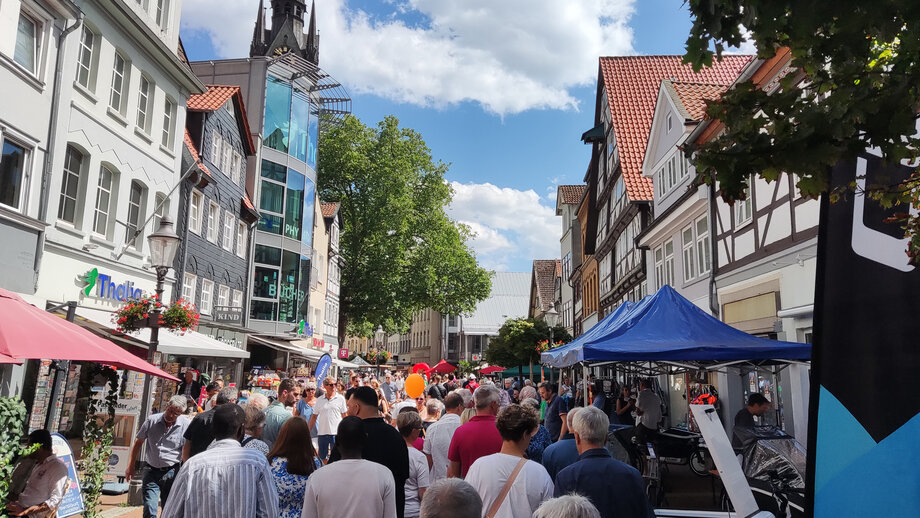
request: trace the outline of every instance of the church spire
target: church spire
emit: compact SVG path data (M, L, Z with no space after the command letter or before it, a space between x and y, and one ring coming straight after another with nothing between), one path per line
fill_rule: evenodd
M319 39L316 28L316 13L315 0L313 0L311 7L311 11L306 43L305 48L305 52L307 59L317 65L319 61L318 53L319 49L318 41Z
M260 0L251 46L250 56L262 55L265 50L265 14L263 0Z

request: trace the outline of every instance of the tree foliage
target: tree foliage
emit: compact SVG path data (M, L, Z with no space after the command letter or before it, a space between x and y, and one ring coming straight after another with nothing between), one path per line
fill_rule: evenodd
M485 353L486 359L490 365L496 365L506 367L525 365L532 363L540 363L540 357L537 347L538 341L551 339L549 327L543 319L509 319L500 328L498 337L491 339ZM567 343L573 339L564 326L558 325L553 328L553 341Z
M789 48L794 71L783 79L780 87L771 96L748 81L738 85L708 107L707 114L725 124L725 133L701 147L695 162L702 182L718 182L723 198L729 201L744 199L750 176L759 175L771 182L783 172L797 174L799 190L809 197L828 192L830 167L841 160L852 160L868 147L879 147L889 163L920 158L920 141L915 134L917 114L920 107L920 39L915 35L920 21L920 2L860 2L853 0L803 2L788 0L688 0L693 22L684 59L697 69L707 66L729 46L739 46L744 40L743 27L749 30L760 58L769 58L782 48ZM920 201L920 178L916 173L907 181L865 186L867 195L880 201L883 206ZM914 262L920 250L920 220L905 213L898 218L911 242L908 252ZM843 193L830 192L832 202Z
M451 221L444 212L453 192L443 178L449 167L440 161L435 162L420 134L408 128L401 128L396 117L388 116L374 128L369 128L356 118L349 116L340 124L322 133L318 181L322 200L340 202L344 225L340 238L340 250L345 263L341 270L340 314L340 341L347 330L361 336L369 336L370 330L381 324L389 333L408 329L413 313L426 308L449 314L470 313L478 301L488 297L491 288L490 273L479 266L468 244L471 234L469 228Z

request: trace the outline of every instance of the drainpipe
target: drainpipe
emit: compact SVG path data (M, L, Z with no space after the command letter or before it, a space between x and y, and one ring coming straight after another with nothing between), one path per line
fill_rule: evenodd
M720 306L718 300L716 281L716 277L718 268L718 247L716 229L716 214L715 189L715 185L708 185L708 200L709 224L711 263L709 282L709 305L713 315L720 320Z
M49 185L51 180L53 156L56 146L56 131L60 99L61 79L63 63L63 43L67 36L82 25L84 16L80 11L74 24L65 28L57 38L57 44L55 70L52 92L51 109L46 151L40 188L39 211L39 220L45 222L48 207ZM38 291L38 274L42 260L47 231L42 231L38 246L34 265L35 277L33 291Z

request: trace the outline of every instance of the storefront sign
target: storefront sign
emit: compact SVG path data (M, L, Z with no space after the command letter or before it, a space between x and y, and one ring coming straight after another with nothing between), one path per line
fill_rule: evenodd
M345 348L340 348L338 354L338 358L343 359L347 359L349 355L349 349Z
M134 282L129 280L120 282L114 279L107 273L100 273L97 268L93 268L80 279L87 284L82 290L85 296L92 296L114 300L123 302L132 298L139 298L143 296L143 290L134 287Z
M242 324L242 307L216 306L213 312L213 320L217 322L236 324Z
M61 502L55 515L59 518L64 518L80 514L85 510L79 480L76 469L73 454L68 442L62 435L55 433L50 435L52 436L52 447L54 455L66 465L68 474L68 484Z

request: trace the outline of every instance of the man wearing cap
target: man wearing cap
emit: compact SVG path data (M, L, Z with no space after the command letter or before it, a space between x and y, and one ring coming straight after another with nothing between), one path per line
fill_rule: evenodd
M474 394L479 385L476 381L476 376L472 373L468 375L468 380L463 384L463 388L467 388Z

